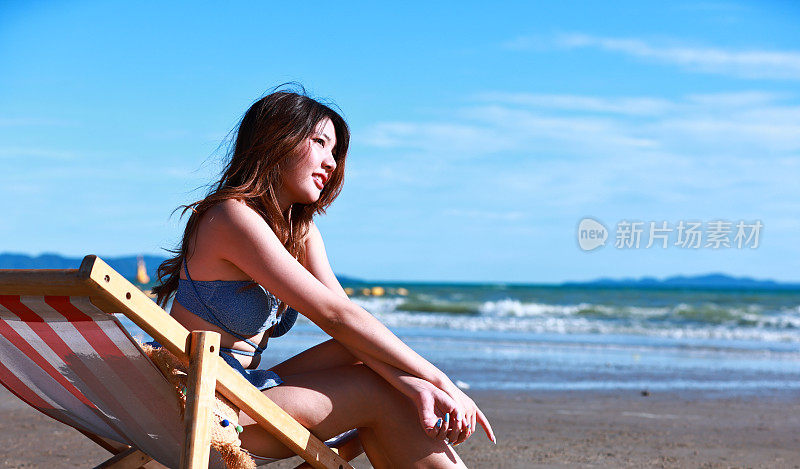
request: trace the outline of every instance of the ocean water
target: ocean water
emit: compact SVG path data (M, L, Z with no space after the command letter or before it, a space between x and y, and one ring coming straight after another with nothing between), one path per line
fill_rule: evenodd
M356 291L350 298L375 316L420 354L426 357L462 386L477 389L524 391L581 390L696 390L734 394L797 392L800 397L800 291L771 291L687 290L500 285L406 284L382 284L387 293L383 296L361 295L362 285L352 285ZM263 366L274 364L328 338L309 320L301 318L288 335L270 341ZM405 295L395 293L400 286L409 292ZM127 324L135 334L142 335L131 323Z

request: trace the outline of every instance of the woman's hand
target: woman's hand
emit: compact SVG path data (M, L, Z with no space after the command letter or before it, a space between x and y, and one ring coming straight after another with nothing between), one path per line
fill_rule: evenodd
M408 375L398 376L398 389L413 401L417 409L420 422L423 429L432 439L447 439L452 445L458 445L471 436L477 428L477 424L481 425L490 441L497 443L490 424L483 413L477 406L472 399L454 385L449 387L449 394L426 380Z
M454 445L458 445L467 439L477 428L478 422L483 428L488 438L494 443L497 443L491 427L485 416L472 399L467 396L463 391L454 385L448 388L448 395L456 402L457 410L456 420L451 422L450 429L447 435L449 441Z
M456 423L452 417L457 411L456 403L448 394L429 382L420 378L408 376L402 378L406 385L404 392L414 403L417 408L420 424L427 435L435 439L445 439L452 428L451 422Z
M411 400L417 409L420 423L426 434L432 438L442 440L448 437L451 442L456 441L463 431L466 439L469 424L456 416L467 415L463 410L459 411L458 402L451 396L457 393L449 394L434 384L426 380L401 371L373 357L358 350L351 350L352 354L389 382L395 388ZM450 436L455 428L457 432L454 436Z

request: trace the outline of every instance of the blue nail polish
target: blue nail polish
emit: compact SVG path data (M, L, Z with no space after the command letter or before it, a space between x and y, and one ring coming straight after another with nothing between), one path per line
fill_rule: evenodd
M442 423L442 419L438 419L438 420L435 426L436 429L440 428Z
M448 423L449 421L450 416L449 413L445 415L445 423Z

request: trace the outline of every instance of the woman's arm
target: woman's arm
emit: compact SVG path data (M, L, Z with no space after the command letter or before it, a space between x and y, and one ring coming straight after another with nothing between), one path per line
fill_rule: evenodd
M462 408L472 408L471 402L457 396L465 396L447 376L405 344L368 312L348 299L335 293L313 275L289 254L267 223L254 211L239 201L227 200L210 209L206 214L207 219L205 235L212 238L219 257L231 263L255 281L300 312L360 358L367 356L431 383L457 400ZM321 276L329 282L335 278L332 273ZM490 429L487 421L483 428Z
M449 432L457 427L455 419L447 424L440 419L449 413L457 414L456 404L451 396L423 379L408 374L371 356L354 349L351 353L381 376L394 387L410 398L415 403L419 413L420 422L430 437L439 438L449 437L451 442L458 444L469 436L474 430L476 421L466 422L461 429L470 428L459 435ZM346 294L331 268L322 237L316 225L312 222L305 244L306 250L306 256L305 267L330 290L342 297L347 298ZM488 435L493 439L490 429Z
M339 296L345 298L349 298L336 277L330 265L329 261L321 234L315 223L312 220L309 232L305 240L306 256L304 265L309 272L330 290Z
M306 252L305 266L309 272L331 291L343 298L349 298L336 277L330 265L321 234L316 225L312 222L305 244ZM395 387L410 397L418 390L417 381L410 379L412 376L367 354L358 350L350 351L359 360L374 370ZM422 378L413 377L418 380Z
M369 313L348 299L333 292L291 256L265 221L254 211L241 202L228 199L209 210L206 235L212 237L219 256L234 265L247 275L310 319L322 329L351 350L359 350L399 369L424 379L447 391L453 384L443 373L411 349Z

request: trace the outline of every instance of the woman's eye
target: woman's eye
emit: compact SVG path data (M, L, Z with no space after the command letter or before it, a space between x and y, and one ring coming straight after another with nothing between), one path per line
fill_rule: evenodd
M323 147L325 146L325 142L324 139L319 138L315 138L314 141L314 142L318 143Z

